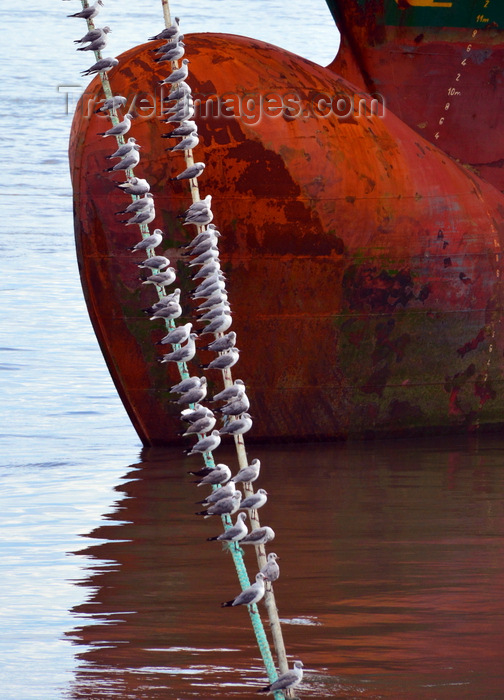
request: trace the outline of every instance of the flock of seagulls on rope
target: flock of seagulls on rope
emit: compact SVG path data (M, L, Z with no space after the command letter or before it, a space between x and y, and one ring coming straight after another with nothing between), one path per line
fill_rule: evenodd
M117 149L105 158L118 161L104 172L125 172L127 180L117 185L123 192L132 196L131 203L115 214L129 216L120 223L140 226L142 238L129 248L133 253L147 254L147 258L135 264L149 274L141 283L156 287L160 299L145 311L153 322L162 318L169 331L156 345L173 347L160 358L161 363L178 363L182 376L188 372L184 364L195 360L198 335L213 334L215 339L202 348L218 354L213 360L199 366L204 370L228 370L238 362L240 350L236 346L236 333L228 330L232 324L232 313L226 290L225 276L220 267L218 242L221 235L213 221L211 194L192 204L179 217L183 226L196 226L196 235L181 248L196 285L191 295L199 321L206 324L197 334L191 321L177 327L173 321L183 315L179 288L168 294L166 288L176 283L177 273L167 257L154 251L163 242L164 232L158 228L149 234L148 227L156 218L154 197L146 180L133 175L133 169L139 164L141 147L133 137L124 138L131 131L134 114L126 112L120 121L116 110L126 110L126 97L116 95L106 98L95 113L109 113L114 125L97 135L103 138L116 137ZM190 472L196 479L197 486L210 486L211 492L198 503L204 507L195 514L205 517L225 516L226 530L206 540L221 542L228 546L264 545L276 538L273 528L265 526L248 529L246 518L257 519L257 510L266 504L268 497L266 490L261 488L244 498L237 484L244 484L248 494L260 474L260 459L255 459L233 476L229 467L221 463ZM213 396L210 403L222 405L214 410L200 403L207 398L208 383L205 376L188 376L172 387L171 392L179 396L174 402L181 407L181 419L187 424L180 435L197 437L197 441L185 452L189 455L203 455L207 465L225 435L242 436L252 428L253 418L248 412L250 405L244 382L240 379ZM189 60L185 57L185 44L177 17L174 22L149 40L164 40L154 51L156 63L170 62L172 72L159 83L170 88L164 122L175 128L161 137L179 139L177 144L166 149L172 153L191 154L187 167L170 180L192 180L194 185L206 167L203 162L192 162L192 151L199 143L190 86L186 81L189 74ZM116 58L101 56L111 30L108 26L95 29L93 22L103 5L103 0L67 16L86 19L89 31L76 42L78 51L95 51L96 62L81 74L88 76L100 73L105 81L107 73L119 63ZM222 607L250 606L261 601L266 591L266 583L278 580L280 573L277 553L271 552L252 584L232 599L222 603ZM298 686L302 679L302 662L296 661L293 668L259 691L273 693ZM218 418L222 421L221 428L216 427ZM229 518L237 513L234 524Z

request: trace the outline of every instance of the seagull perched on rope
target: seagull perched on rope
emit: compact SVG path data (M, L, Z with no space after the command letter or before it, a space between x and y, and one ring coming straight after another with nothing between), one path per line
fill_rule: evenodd
M81 75L89 76L89 75L102 72L107 72L119 64L118 59L110 57L106 57L99 60L89 68L84 71L81 71Z
M116 212L116 214L122 214L126 213L142 211L145 209L149 209L154 206L153 194L149 192L144 195L144 197L137 199L130 203L126 209Z
M130 130L131 126L131 121L134 117L131 113L126 113L122 121L117 124L113 126L105 132L100 132L96 135L100 135L104 137L111 136L117 136L124 135Z
M194 513L203 516L207 518L213 515L233 515L239 508L242 496L241 491L236 491L229 497L221 499L209 506L205 510ZM209 438L205 438L199 442L203 442L209 440ZM212 436L219 432L214 430L212 432Z
M140 155L137 149L132 149L116 164L104 170L104 172L111 172L132 169L137 166L140 160Z
M238 542L249 533L245 521L247 517L245 513L239 513L236 520L235 525L231 526L218 536L208 537L206 541L211 541ZM223 489L218 489L217 492L221 490Z
M150 223L154 220L156 215L154 205L144 208L138 212L131 218L128 220L122 220L121 224L122 223L129 225L137 224L139 225L144 224L146 225Z
M118 95L107 99L102 103L104 104L94 111L97 113L111 110L115 110L118 107L124 107L127 101L127 98L120 95Z
M260 469L261 464L259 459L255 458L249 465L240 469L238 473L230 479L235 483L251 483L257 479L259 475Z
M233 366L238 362L239 358L239 349L235 347L224 353L220 355L208 364L201 365L202 368L206 370L209 369L215 369L222 370L227 369Z
M244 538L241 540L241 544L245 544L260 545L265 544L271 541L275 538L275 533L272 528L268 526L263 526L265 527L260 527L253 530Z
M205 376L200 379L200 386L192 389L182 394L179 398L175 403L180 405L187 404L195 404L205 398L207 393L207 381Z
M229 329L232 324L232 317L230 311L224 311L221 315L211 321L205 328L200 331L200 336L208 333L218 333L225 332Z
M280 559L276 553L269 553L267 557L267 563L261 568L260 572L264 574L267 580L273 582L279 579L280 573L279 565L277 563L277 559Z
M173 180L192 179L197 178L200 176L205 168L205 163L198 162L189 166L175 177L169 179Z
M160 229L155 229L151 235L145 237L133 246L129 247L128 250L135 251L152 249L158 246L161 242L164 234Z
M144 194L150 190L150 186L146 179L139 178L135 177L131 177L127 182L116 184L120 189L127 194L140 195Z
M194 358L196 351L195 341L197 337L197 333L191 333L185 345L164 355L160 360L161 363L174 362L188 362ZM207 432L199 430L195 432Z
M169 259L164 256L153 256L148 258L138 265L139 268L148 268L154 270L161 270L169 266L170 262Z
M188 473L192 475L202 477L192 483L196 483L198 487L202 485L209 485L213 486L222 484L228 481L231 473L230 469L225 463L219 463L213 468L207 468L197 471L189 471ZM230 498L234 492L229 495Z
M151 275L145 279L140 278L143 285L152 284L156 286L161 289L172 284L176 279L176 271L174 267L168 267L165 271L160 273Z
M142 147L136 143L136 139L133 137L129 137L126 143L120 145L116 151L112 154L104 157L108 159L118 158L122 158L128 154L134 149L138 150Z
M189 59L184 58L182 62L182 66L174 71L166 78L164 80L159 82L159 85L180 83L178 82L183 81L188 77L188 69Z
M260 572L256 574L255 583L244 590L233 600L221 603L221 607L228 607L240 605L250 605L259 602L263 597L265 593L265 576Z
M94 18L99 12L101 8L100 6L104 6L103 0L97 0L94 4L74 14L68 15L68 17L72 17L83 18L88 20Z
M99 37L92 41L88 45L77 48L78 51L101 51L107 45L108 41L107 37L105 34Z
M175 17L175 21L170 26L165 28L161 32L154 36L149 38L149 40L155 40L171 38L177 35L179 32L180 19L177 17Z
M277 691L281 691L296 687L301 683L303 676L303 663L300 661L295 661L293 669L288 671L277 678L275 681L258 691L260 693L274 693Z
M74 40L74 43L82 43L93 42L97 39L101 38L112 31L107 25L106 27L93 29L87 32L87 34L78 40Z
M187 340L192 329L192 323L190 322L172 329L159 341L155 344L181 344ZM177 392L184 393L195 386L199 386L200 382L199 377L194 377L183 380L171 388L171 392ZM191 384L184 384L184 382L189 383L190 380ZM180 388L183 386L187 386L187 388ZM156 277L157 275L152 276Z
M221 438L218 430L212 430L210 435L201 439L193 445L192 449L186 451L186 455L202 454L214 451L220 444ZM239 509L237 505L236 510ZM241 492L240 495L241 498Z

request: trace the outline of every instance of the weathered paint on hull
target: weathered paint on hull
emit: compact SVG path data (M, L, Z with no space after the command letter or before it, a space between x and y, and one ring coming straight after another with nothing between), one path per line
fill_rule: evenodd
M373 93L379 93L389 109L417 132L453 157L471 166L474 172L504 192L504 130L503 126L504 46L504 3L493 0L326 0L341 30L341 48L331 67L337 74Z
M296 114L295 100L276 117L264 115L255 123L228 115L198 118L201 141L194 155L208 164L199 181L202 195L212 193L215 220L223 234L220 245L242 358L232 372L246 381L255 423L246 440L313 440L496 428L504 423L502 303L502 255L504 198L497 190L457 164L387 111L383 118L375 115L316 116L311 108L321 94L352 101L357 90L329 70L262 42L226 35L187 36L192 92L209 95L299 95L303 113ZM161 322L150 322L141 310L152 303L154 292L138 282L140 256L125 250L139 238L137 227L121 225L115 214L128 200L113 184L124 177L103 172L114 143L97 135L105 125L99 116L83 118L78 109L69 146L75 197L75 230L84 291L95 330L116 386L139 436L146 445L178 442L179 412L168 389L177 379L176 370L158 363L161 351L155 344L165 332ZM148 179L157 204L155 225L168 232L165 254L178 265L183 293L193 286L177 247L192 235L175 218L189 203L187 186L169 180L184 167L182 157L165 153L167 126L156 116L142 116L145 98L131 131L143 148L135 174ZM113 91L122 95L151 94L168 69L153 62L152 43L123 54L119 68L109 73ZM98 81L93 81L85 97L102 97ZM221 387L220 373L207 372L211 386ZM190 320L191 303L185 295L183 320ZM213 355L200 350L196 362L207 362Z

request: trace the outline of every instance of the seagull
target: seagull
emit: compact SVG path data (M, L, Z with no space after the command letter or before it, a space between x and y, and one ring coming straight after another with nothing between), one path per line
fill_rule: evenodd
M228 403L220 409L221 413L227 416L237 416L242 414L246 412L250 407L250 402L244 390L240 395Z
M208 262L213 259L217 259L219 255L218 247L212 246L210 249L201 254L196 257L189 263L189 267L206 264ZM195 223L194 219L198 218L200 212L196 212L194 216L191 216L190 223ZM202 213L205 214L205 212L210 210L206 210Z
M154 59L155 62L174 61L181 59L185 53L185 46L184 42L180 41L172 48L168 50L164 53L158 58Z
M158 246L162 242L163 232L159 229L155 229L152 234L144 238L135 245L127 249L134 251L152 249Z
M201 175L205 167L205 163L199 162L189 166L175 177L169 179L173 180L192 179L197 178Z
M118 183L117 186L122 189L122 191L128 194L140 195L144 194L150 190L150 186L147 180L141 178L133 177L124 183Z
M139 224L138 225L144 224L146 225L150 223L155 219L156 215L154 206L145 208L138 212L130 219L121 221L127 225Z
M253 530L244 538L241 540L241 544L247 544L260 545L265 544L270 541L274 539L275 534L272 528L266 526L264 527L260 527Z
M255 458L249 465L239 470L239 471L231 480L235 483L251 483L257 479L259 475L260 469L261 464L259 459Z
M278 555L275 553L269 553L267 557L267 563L262 567L260 571L264 574L265 578L271 582L275 581L279 578L280 572L279 567L276 560L279 559Z
M131 127L131 121L134 117L131 113L126 113L123 120L109 129L105 132L101 132L97 134L104 137L111 136L125 135L129 131Z
M226 279L224 274L220 270L213 273L206 278L202 280L194 290L192 295L200 294L200 292L204 292L208 289L213 288L216 282L225 282ZM209 236L202 236L199 242L204 242ZM186 248L192 247L193 243L192 241ZM203 231L200 233L206 234L208 231Z
M230 312L226 311L221 315L211 321L210 324L200 331L200 335L203 335L207 333L218 333L227 331L232 324L232 318Z
M191 133L180 141L177 145L169 149L172 152L179 151L190 150L194 148L198 145L199 141L199 137L195 133Z
M226 434L233 435L241 435L247 432L252 428L253 422L251 416L245 412L240 417L228 422L219 430L219 434L222 435Z
M155 344L170 344L174 345L182 343L187 340L192 329L192 323L190 322L173 329L159 341ZM178 392L183 393L191 388L195 386L199 386L200 381L198 377L185 379L171 388L171 392ZM180 388L185 385L184 382L187 382L187 388ZM152 276L156 277L157 275Z
M230 332L220 337L213 341L208 345L203 347L203 349L209 350L217 352L221 352L230 349L234 347L236 342L236 334L234 331L230 331ZM236 394L229 398L237 398L238 394ZM245 388L243 384L243 391Z
M100 6L104 6L103 0L97 0L94 4L74 14L68 15L68 17L74 17L87 19L91 19L95 17L100 11Z
M176 402L181 405L186 404L195 404L205 398L207 393L207 381L204 376L200 381L200 386L183 393Z
M188 422L193 423L207 416L213 415L212 411L208 407L203 406L199 403L195 403L193 408L188 408L181 411L181 420Z
M161 39L170 38L174 36L179 32L179 28L180 20L178 17L175 17L175 22L161 31L160 33L154 36L149 38L149 40L156 40Z
M224 498L232 496L236 489L234 482L229 481L223 486L221 486L212 491L204 500L196 502L197 504L201 504L206 507L211 504L216 502Z
M219 304L214 306L197 320L211 321L216 318L221 316L224 311L231 313L230 305L227 301L223 301L223 302Z
M178 218L182 218L186 217L191 214L208 208L209 209L211 205L212 195L208 194L210 195L206 195L204 199L192 203L182 214L178 215Z
M169 353L164 355L160 361L162 363L173 361L174 362L188 362L194 358L196 351L195 340L197 337L197 333L191 333L186 344L175 350ZM195 431L198 432L207 432L205 431Z
M216 258L211 260L200 268L200 270L192 276L193 280L201 279L205 279L209 276L217 272L221 271L219 258Z
M118 95L107 99L104 101L103 105L96 110L96 113L103 112L111 110L115 110L118 107L124 107L127 101L126 97Z
M236 379L233 385L224 389L213 397L213 401L223 400L228 401L229 399L233 399L237 397L241 392L245 390L245 385L242 379Z
M126 209L116 212L116 214L121 214L141 211L150 207L154 206L153 194L149 192L144 195L144 197L137 199L130 203ZM155 229L160 233L162 233L159 229Z
M102 37L108 33L113 31L107 26L103 28L96 28L91 30L87 32L85 36L78 40L74 40L74 43L81 43L92 42Z
M184 437L192 434L204 434L210 432L214 427L216 423L216 418L210 413L196 421L192 422L189 428L185 432L181 433Z
M194 107L194 102L192 96L189 94L185 94L177 100L176 100L175 104L170 107L165 109L164 115L173 115L181 110L188 109Z
M164 97L164 101L170 101L177 100L192 93L192 90L189 84L184 81L179 81L176 86L177 87L172 88L168 96Z
M199 387L201 383L201 379L195 376L186 378L171 387L170 392L175 393L184 393L196 387ZM189 336L192 324L188 323L183 326L178 327L169 332L165 338L171 336L176 338L177 344L180 342L184 342ZM166 341L173 343L171 338Z
M218 500L216 503L212 504L206 509L195 514L204 516L206 518L212 515L227 515L225 514L233 515L239 508L242 496L241 491L236 490L230 497L228 497ZM204 438L206 441L208 438Z
M198 454L202 454L212 452L220 445L221 439L220 435L218 430L212 430L209 436L205 437L201 439L193 446L191 450L185 452L187 455Z
M230 350L220 355L212 361L205 365L200 365L204 369L216 369L223 370L227 369L231 367L238 362L239 356L239 349L235 348L231 348Z
M85 71L81 71L81 75L87 76L93 74L93 73L106 72L119 64L118 59L110 57L106 57L99 60L89 68Z
M218 306L224 302L227 302L228 298L227 292L222 289L218 288L201 303L197 307L198 311L201 311L214 308L214 307Z
M104 170L104 172L111 172L115 171L128 170L134 168L139 163L140 159L140 153L135 149L133 149L128 153L117 163L113 166Z
M87 46L78 47L77 50L80 51L100 51L107 45L108 41L105 33L103 35L90 42Z
M259 690L258 693L272 693L293 688L301 683L303 676L303 663L300 661L295 661L293 669L288 671L277 678L274 682Z
M168 267L164 272L152 275L148 277L144 280L142 282L143 285L149 284L153 284L160 288L163 288L173 283L176 279L176 270L172 267Z
M171 131L171 132L161 135L161 139L162 138L185 137L192 133L197 133L197 127L196 123L192 120L187 120Z
M154 53L162 54L169 50L173 48L180 42L184 40L184 34L178 34L172 38L168 38L168 41L154 49L153 48Z
M221 607L227 607L241 605L250 605L259 602L263 597L265 593L265 584L264 586L265 576L260 572L256 574L255 583L244 590L233 600L228 601L221 604Z
M188 250L195 247L200 243L206 240L210 240L216 243L221 235L214 224L210 223L207 228L200 231L188 244L179 247ZM224 279L224 274L219 270L206 277L199 285L198 289L202 288L213 281L220 279ZM212 274L214 278L212 281Z
M189 216L183 224L184 225L188 225L192 224L199 225L206 225L210 223L213 218L213 212L209 209L205 209L195 213L194 215ZM193 264L200 264L193 261L192 265Z
M169 266L170 262L169 259L163 256L153 256L148 258L138 265L139 268L148 268L152 269L161 270Z
M257 492L249 496L242 501L240 506L240 510L256 510L263 506L267 501L267 493L265 489L259 489Z
M222 463L218 463L214 468L210 468L206 474L198 481L192 483L197 483L198 487L202 485L216 485L224 483L228 481L232 472L229 467ZM189 474L196 475L201 474L202 471L207 471L207 468L198 472L188 472Z
M176 112L172 114L169 118L162 121L169 124L174 123L178 123L180 124L190 120L194 117L195 113L194 105L189 105L181 108ZM168 148L167 150L172 150Z
M151 321L159 319L172 320L179 318L182 314L182 309L181 305L177 302L170 302L162 308L154 312L150 319Z
M133 137L129 137L126 143L120 145L116 151L112 154L104 157L108 159L112 159L117 157L121 158L130 153L134 149L139 149L142 147L136 143L136 139Z
M167 84L173 84L178 82L183 81L187 78L188 74L188 67L189 59L183 59L181 67L173 71L169 76L159 83L160 85Z
M245 513L239 513L236 520L235 525L228 528L224 532L217 536L207 538L207 541L219 541L232 542L230 541L238 542L245 536L248 534L248 529L245 523L247 517Z
M195 290L191 295L192 299L209 299L213 294L219 290L225 292L226 285L224 280L218 279L214 279L211 283L203 285ZM212 245L212 241L208 240L204 240L194 248L191 252L185 254L197 254L204 252L204 248Z

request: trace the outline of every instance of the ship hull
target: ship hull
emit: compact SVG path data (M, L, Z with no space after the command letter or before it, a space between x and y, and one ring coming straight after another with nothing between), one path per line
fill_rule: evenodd
M504 198L499 191L455 162L380 105L367 103L360 91L329 70L268 44L239 37L206 34L187 36L191 86L202 101L198 122L201 141L193 156L207 163L199 182L202 197L212 193L214 220L222 234L219 247L241 354L232 376L245 380L255 423L246 441L308 441L500 429L504 421L502 304L502 255ZM118 392L144 445L179 443L180 409L169 389L178 380L177 367L158 362L165 349L155 344L167 330L142 311L155 301L153 288L139 282L141 255L126 250L139 239L139 227L120 224L116 213L129 202L116 186L125 176L103 172L116 143L99 135L105 123L88 105L103 96L98 81L93 81L77 109L69 152L75 197L76 244L84 292L93 326ZM114 93L136 98L137 117L130 132L143 147L135 175L148 179L156 201L156 225L168 234L160 249L178 269L184 322L194 319L191 271L179 248L195 233L176 218L190 202L187 184L170 180L185 167L183 157L166 152L168 129L159 116L160 94L158 84L169 70L153 62L153 43L129 50L109 76ZM203 334L189 372L208 376L210 397L223 387L220 372L198 367L214 357L201 347L213 338Z

